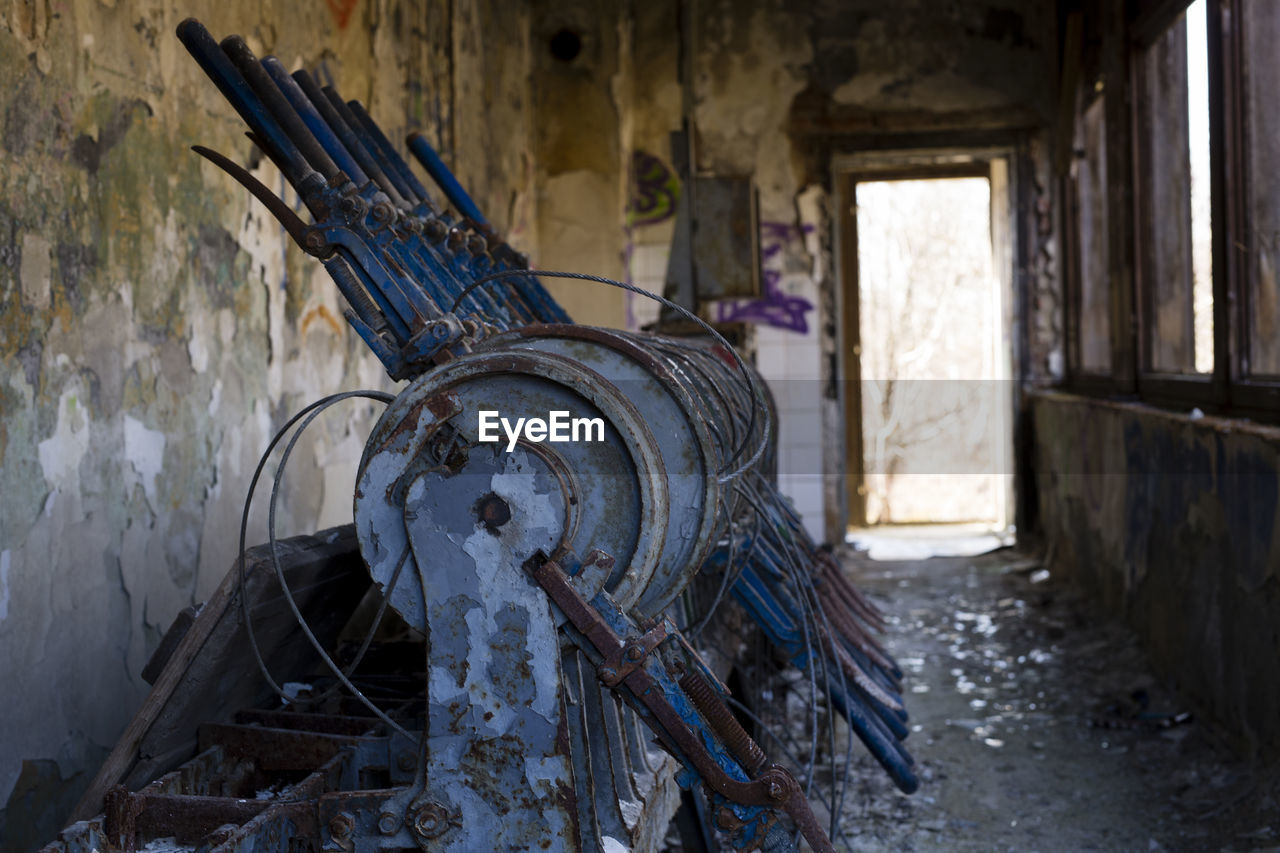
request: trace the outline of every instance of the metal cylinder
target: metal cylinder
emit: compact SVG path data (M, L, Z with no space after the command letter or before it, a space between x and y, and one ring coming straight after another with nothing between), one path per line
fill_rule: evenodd
M452 514L459 504L480 499L480 492L500 494L510 506L514 534L498 533L506 559L521 563L534 551L609 552L615 566L603 586L621 606L644 617L658 616L691 580L722 534L730 514L723 506L722 472L749 457L763 433L765 414L749 411L750 393L732 356L709 344L574 325L535 325L484 340L476 351L414 381L385 413L365 448L355 505L363 553L377 582L387 584L407 544L403 523L388 523L403 513L393 486L411 475L424 480L426 491L439 496L438 515L454 538L469 536L481 521L469 513ZM517 437L501 431L499 442L486 441L485 425L549 420L554 412L566 413L569 421L601 422L600 434ZM415 625L424 621L417 584L403 584L389 592L391 603ZM764 453L756 465L772 465L772 453ZM475 480L479 472L490 472L490 481ZM452 464L436 458L452 452Z

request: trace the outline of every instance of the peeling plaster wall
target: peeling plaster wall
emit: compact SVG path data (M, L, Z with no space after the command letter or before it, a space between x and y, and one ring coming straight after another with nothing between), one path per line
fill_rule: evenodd
M630 131L628 121L631 91L630 26L629 4L597 0L535 0L530 5L532 18L531 57L536 126L533 153L537 190L538 268L556 271L582 272L618 279L624 276L625 234L623 224ZM626 327L624 291L603 285L549 278L544 281L552 295L567 307L575 322L612 327ZM580 41L580 50L572 59L556 58L551 49L552 39L560 32L572 32Z
M1054 4L1030 0L953 0L944 4L931 0L900 0L891 4L868 1L815 0L811 32L819 54L811 77L816 87L829 93L834 104L877 113L883 118L899 115L1022 111L1046 122L1051 118L1056 69Z
M277 1L175 4L158 0L37 0L0 6L0 651L0 681L9 685L0 719L0 811L0 850L30 850L54 831L147 690L138 674L178 610L209 595L234 556L241 503L259 454L288 415L326 392L390 384L342 319L339 295L318 265L283 242L281 230L236 184L187 149L197 142L249 161L242 124L172 34L180 18L194 14L217 36L241 32L255 51L330 74L345 95L363 100L396 139L412 124L434 137L499 229L529 250L534 234L526 10L495 2L354 0L304 6ZM354 467L377 412L374 405L344 403L317 422L313 438L299 444L281 500L282 536L349 521ZM250 543L265 539L264 513L249 528ZM282 183L268 164L255 173L274 189Z
M497 227L541 267L661 279L670 221L628 229L632 152L647 151L670 163L669 133L680 127L687 98L698 172L756 177L763 220L784 237L769 262L780 292L809 301L804 333L762 325L756 338L779 355L762 361L783 403L783 482L817 535L841 533L819 472L842 469L839 447L824 442L841 415L832 371L838 304L832 258L830 156L842 148L842 131L816 137L795 127L796 112L815 108L850 131L993 123L1010 113L1036 128L1051 115L1053 27L1047 5L1029 0L884 1L774 0L620 3L592 0L514 4L488 0L334 0L318 6L267 0L176 7L165 0L19 0L0 9L0 414L0 675L26 687L0 718L0 799L56 823L146 691L137 674L177 610L208 595L233 558L240 504L257 456L288 415L324 392L387 384L378 366L343 324L337 293L318 267L283 242L281 232L236 184L186 150L197 141L249 161L242 125L171 34L181 16L196 15L217 35L240 31L254 49L331 75L346 96L364 100L394 140L412 126L428 135ZM282 500L283 534L349 519L352 470L376 411L365 403L335 410L302 445ZM624 294L598 285L548 282L578 321L622 327L630 318ZM1057 347L1052 252L1045 259L1045 353ZM582 50L571 62L553 57L549 40L563 28L579 34ZM0 816L2 843L24 850L13 823ZM627 262L641 245L651 248L642 274ZM269 163L255 171L272 188L281 184ZM681 37L691 59L687 79L680 68ZM266 536L258 519L248 539Z
M1133 403L1116 403L1051 392L1038 392L1031 401L1035 441L1035 475L1052 569L1090 591L1110 614L1125 620L1143 636L1149 655L1158 669L1197 705L1196 712L1226 727L1246 749L1272 759L1280 755L1280 536L1280 429L1213 417L1198 419Z
M675 209L681 188L675 173L671 134L681 129L683 97L680 68L681 54L679 38L681 10L679 0L654 0L636 5L631 24L632 81L629 116L630 126L630 149L626 154L626 249L627 281L659 295L665 291L668 261L675 229ZM627 328L636 329L658 322L661 307L658 302L636 294L625 294Z

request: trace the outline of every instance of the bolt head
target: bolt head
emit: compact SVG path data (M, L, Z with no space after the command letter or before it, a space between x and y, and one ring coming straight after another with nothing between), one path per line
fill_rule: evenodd
M344 839L349 836L354 827L354 819L352 815L344 812L333 817L329 822L328 827L330 832L335 838Z
M389 835L394 834L401 824L400 816L388 811L380 814L377 825L380 832L385 835Z
M429 802L422 805L417 811L413 818L413 827L418 834L425 838L434 838L445 832L448 826L448 814L443 806L433 802Z
M634 662L641 660L644 655L644 651L642 647L638 645L631 645L626 650L625 655L627 660Z

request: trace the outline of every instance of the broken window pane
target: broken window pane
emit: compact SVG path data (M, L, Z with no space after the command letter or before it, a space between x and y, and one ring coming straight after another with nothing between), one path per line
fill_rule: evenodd
M1213 371L1212 234L1210 216L1208 63L1205 0L1196 0L1154 44L1142 51L1139 61L1137 138L1141 179L1141 215L1138 221L1142 283L1147 298L1149 367L1157 372L1206 373Z
M1247 193L1249 236L1248 267L1250 346L1246 372L1256 375L1280 376L1280 295L1277 291L1277 268L1280 263L1280 111L1276 107L1277 93L1280 89L1280 67L1275 52L1280 35L1280 10L1273 0L1249 0L1243 4L1242 36L1245 84L1244 98L1248 179L1243 190Z

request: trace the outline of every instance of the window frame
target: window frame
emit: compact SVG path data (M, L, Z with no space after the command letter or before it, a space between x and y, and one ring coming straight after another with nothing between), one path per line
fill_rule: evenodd
M1143 110L1140 94L1142 53L1155 43L1191 4L1192 0L1130 0L1124 4L1100 0L1082 0L1083 9L1068 15L1062 65L1064 100L1070 90L1071 108L1060 115L1057 144L1069 146L1059 157L1074 155L1074 127L1091 101L1091 92L1076 93L1094 81L1103 82L1108 212L1107 230L1112 352L1110 372L1083 370L1080 364L1082 295L1078 191L1061 158L1055 173L1063 250L1061 263L1067 387L1093 396L1129 397L1172 408L1200 407L1213 411L1280 423L1280 376L1250 375L1255 295L1250 259L1254 248L1252 200L1249 192L1251 131L1248 101L1244 10L1232 0L1206 0L1210 152L1210 214L1212 218L1213 323L1214 370L1207 374L1173 373L1152 368L1154 286L1145 265L1143 218L1150 203L1145 191L1143 140L1139 135ZM1071 15L1081 14L1089 36L1071 41Z
M1110 310L1111 367L1107 372L1084 369L1080 362L1081 345L1080 330L1083 289L1080 274L1083 266L1078 223L1078 194L1065 157L1058 161L1058 185L1062 194L1064 306L1068 388L1090 395L1130 398L1137 392L1135 361L1136 331L1132 253L1130 128L1127 23L1125 5L1111 0L1084 0L1084 8L1070 14L1065 22L1063 92L1072 98L1069 126L1059 128L1058 144L1066 146L1070 155L1074 156L1075 128L1097 96L1104 98L1104 142L1107 220L1105 232ZM1080 23L1070 19L1080 15Z
M1224 198L1223 211L1230 237L1222 249L1224 266L1231 283L1232 303L1230 313L1230 393L1232 406L1251 413L1273 413L1280 409L1280 377L1258 377L1249 373L1247 366L1252 351L1254 294L1250 260L1253 249L1253 231L1248 188L1250 172L1249 161L1250 119L1246 107L1246 82L1242 11L1237 4L1219 3L1221 60L1223 129L1224 141L1222 163L1223 178L1232 189Z
M1210 169L1210 214L1213 227L1211 248L1213 281L1214 365L1212 373L1196 374L1163 371L1153 367L1154 313L1154 283L1144 261L1149 256L1144 243L1143 222L1148 215L1147 204L1145 157L1139 127L1144 107L1140 97L1143 52L1156 44L1193 0L1169 0L1152 5L1130 24L1127 79L1132 170L1132 236L1135 297L1137 390L1142 399L1172 405L1191 403L1216 409L1226 408L1230 403L1229 388L1233 364L1231 341L1234 325L1229 318L1233 287L1225 256L1229 224L1226 214L1225 122L1223 98L1222 0L1205 0L1207 18Z
M1107 178L1103 188L1106 199L1106 227L1101 236L1107 247L1107 272L1105 285L1107 289L1109 329L1110 366L1107 370L1086 368L1082 362L1083 341L1082 324L1085 289L1084 275L1085 261L1080 227L1081 205L1078 175L1073 176L1070 169L1062 175L1060 183L1064 205L1063 227L1064 257L1065 318L1068 375L1072 388L1091 393L1120 393L1133 391L1133 383L1125 368L1129 361L1129 347L1126 332L1131 326L1128 320L1116 321L1126 316L1124 306L1118 304L1117 296L1122 289L1117 284L1113 247L1116 243L1113 232L1119 223L1113 221L1115 181L1111 178L1112 158L1112 98L1105 84L1105 76L1100 69L1093 73L1082 75L1075 95L1074 126L1079 126L1088 110L1101 98L1103 105L1104 133L1102 151ZM1075 157L1073 128L1071 158Z

